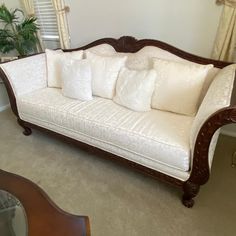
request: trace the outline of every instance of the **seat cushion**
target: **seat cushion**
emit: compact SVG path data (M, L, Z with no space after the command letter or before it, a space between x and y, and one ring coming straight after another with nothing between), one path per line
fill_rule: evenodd
M163 111L153 110L141 113L133 111L116 104L112 100L96 97L90 101L84 101L74 100L63 96L60 89L52 88L46 88L23 96L17 97L17 102L19 114L22 120L38 125L78 140L123 157L153 169L163 172L171 172L167 175L172 175L181 179L185 178L188 174L190 163L189 133L194 118ZM164 166L162 171L160 169L160 165Z

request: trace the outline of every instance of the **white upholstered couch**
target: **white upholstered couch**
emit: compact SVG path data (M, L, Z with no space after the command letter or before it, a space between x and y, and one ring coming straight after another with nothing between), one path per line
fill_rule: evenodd
M117 51L127 53L128 57L126 66L132 69L144 69L149 67L149 58L156 57L176 61L182 61L192 63L208 64L210 63L215 65L205 82L201 97L201 104L196 116L189 116L153 109L148 112L136 112L121 106L108 99L97 97L90 101L83 101L71 99L63 96L60 89L47 87L46 64L44 53L3 64L1 66L1 75L6 85L11 102L12 109L18 118L19 124L25 129L24 133L27 135L31 134L31 128L37 128L62 137L69 140L87 144L96 149L100 154L127 164L156 178L160 178L182 188L184 192L183 203L190 208L194 204L193 199L199 191L199 186L205 183L208 179L220 127L225 124L236 122L235 101L232 95L235 84L235 65L205 59L188 54L155 40L145 40L137 41L130 37L123 37L119 40L111 39L103 39L81 48L85 50L89 49L95 53L114 55Z

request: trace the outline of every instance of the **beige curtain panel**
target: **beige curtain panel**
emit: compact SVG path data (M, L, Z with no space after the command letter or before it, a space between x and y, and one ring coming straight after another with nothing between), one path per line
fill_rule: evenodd
M35 13L33 0L21 0L22 3L26 13L29 17L31 17L35 16ZM37 34L39 41L39 43L37 45L37 51L40 52L44 51L44 47L41 36L40 32L38 29Z
M217 60L221 60L228 61L232 62L234 59L236 47L236 0L232 0L230 1L219 1L225 3L224 8L221 17L214 46L212 54L212 58ZM230 5L227 4L230 3Z
M21 0L26 12L28 16L34 16L35 12L34 9L33 0Z
M59 36L60 40L60 45L62 49L69 49L70 47L70 41L68 25L66 15L66 8L63 0L52 0L53 2L57 17L58 27Z
M227 5L231 7L236 7L236 0L217 0L216 3L219 4L223 4Z

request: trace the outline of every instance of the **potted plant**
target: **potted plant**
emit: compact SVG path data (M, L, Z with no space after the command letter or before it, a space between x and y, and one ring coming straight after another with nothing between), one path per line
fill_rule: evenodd
M0 7L0 52L5 54L13 50L17 51L19 57L23 57L30 54L36 52L36 48L39 41L37 35L37 30L39 29L36 23L37 18L33 17L25 17L23 11L19 9L12 10L12 11L8 10L6 6L3 3ZM21 20L18 13L22 14Z

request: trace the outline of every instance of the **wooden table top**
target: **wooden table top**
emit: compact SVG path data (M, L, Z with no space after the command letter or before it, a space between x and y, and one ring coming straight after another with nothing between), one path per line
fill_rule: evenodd
M21 203L26 213L28 225L28 236L90 236L90 231L89 218L86 216L78 216L70 214L64 211L57 206L53 202L41 188L29 180L15 174L14 174L0 170L0 189L8 192L15 196Z

